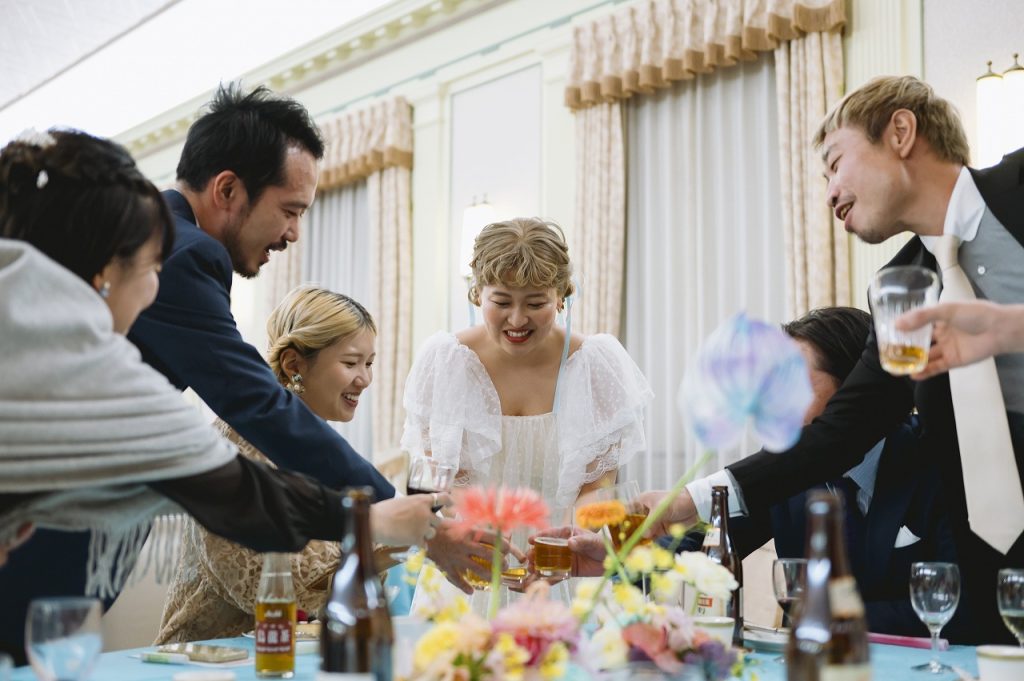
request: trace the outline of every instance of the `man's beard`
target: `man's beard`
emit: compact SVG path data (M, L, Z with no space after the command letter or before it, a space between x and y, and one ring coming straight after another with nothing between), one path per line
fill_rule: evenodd
M253 279L258 276L259 272L258 265L255 270L249 268L246 264L246 258L236 231L225 232L224 245L228 252L234 272L246 279Z

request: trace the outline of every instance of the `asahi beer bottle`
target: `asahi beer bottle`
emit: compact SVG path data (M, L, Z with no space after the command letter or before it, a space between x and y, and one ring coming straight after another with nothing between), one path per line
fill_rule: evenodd
M871 673L864 606L849 564L844 537L842 500L828 492L814 492L807 502L808 529L806 554L808 559L807 583L803 598L797 606L786 651L787 681L870 681Z
M341 545L341 562L333 581L332 591L321 632L322 667L317 681L392 681L393 630L384 589L374 565L370 524L370 507L374 495L371 487L347 488L342 503L346 511L344 533Z
M255 608L255 670L258 677L290 678L294 675L295 653L296 601L289 554L266 553L264 559Z
M712 560L728 569L739 584L727 601L704 593L697 593L696 614L710 616L725 616L734 618L734 627L732 640L733 646L741 646L743 642L743 632L742 597L743 589L742 562L739 556L733 548L728 531L728 487L716 486L712 488L712 499L709 524L701 550Z

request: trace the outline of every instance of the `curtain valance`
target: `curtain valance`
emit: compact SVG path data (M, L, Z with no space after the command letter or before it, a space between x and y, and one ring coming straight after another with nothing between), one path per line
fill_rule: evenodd
M326 146L322 167L320 188L324 189L341 186L362 180L377 171L393 167L412 168L412 111L410 105L401 97L379 102L371 106L344 114L321 124Z
M775 49L780 43L811 33L840 31L846 22L844 0L639 0L611 14L575 27L569 74L565 96L567 107L578 109L667 87L674 81L692 78L698 73L707 73L718 67L756 58L756 53Z

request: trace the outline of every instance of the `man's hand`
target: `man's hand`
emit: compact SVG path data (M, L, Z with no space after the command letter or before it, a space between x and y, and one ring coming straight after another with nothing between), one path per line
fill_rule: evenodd
M946 303L909 312L901 316L896 322L896 328L902 331L912 331L933 322L933 340L926 368L921 372L911 376L916 380L923 380L957 367L968 365L994 355L1022 351L1020 333L1024 323L1024 305L1003 306L992 302L979 300L970 302Z
M532 546L536 537L552 537L568 539L568 545L572 555L571 575L579 577L588 576L600 576L604 574L604 561L606 554L604 542L600 534L571 527L550 528L528 538L532 548L527 552L531 574L535 573L534 564L534 550Z
M442 521L431 508L438 506L447 507L452 503L449 495L442 493L391 498L371 505L371 527L373 539L376 543L395 546L421 545L436 535L436 529Z
M473 590L463 577L464 573L473 571L480 579L490 581L491 573L490 567L493 554L493 546L500 545L504 553L510 553L522 562L527 558L521 551L501 537L490 531L467 528L454 520L443 520L437 530L437 535L427 543L427 555L445 575L449 582L467 594L472 594ZM483 563L475 561L473 557L481 559Z
M650 527L647 533L647 537L657 537L671 534L671 525L681 524L688 529L700 522L694 502L688 491L684 488L671 503L664 514ZM651 511L657 506L668 493L667 491L648 491L640 494L637 500Z

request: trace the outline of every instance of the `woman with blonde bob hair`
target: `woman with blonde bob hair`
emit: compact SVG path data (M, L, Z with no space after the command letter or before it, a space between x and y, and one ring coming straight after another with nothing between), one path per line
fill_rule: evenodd
M351 422L362 393L372 381L376 327L367 309L347 296L312 286L302 286L291 291L273 311L267 323L269 341L268 362L281 383L300 397L312 411L325 420ZM166 599L157 643L202 640L236 636L252 628L256 596L263 556L210 533L191 520L186 520L182 535L181 559ZM338 543L311 540L304 550L291 557L298 608L312 613L322 609L329 595L328 586L341 558ZM237 445L241 455L272 467L273 463L219 418L215 425L222 434Z
M459 468L456 484L495 485L531 488L539 492L550 506L554 522L561 523L580 493L612 482L619 467L644 448L643 411L652 396L646 379L615 337L604 333L587 337L571 333L571 301L575 291L567 241L559 226L534 218L518 218L485 226L474 242L469 300L481 309L482 323L454 334L442 332L430 337L421 349L407 380L404 402L407 416L401 445L413 455L428 455ZM525 532L512 537L512 544L526 548ZM474 609L483 612L485 598L475 598ZM566 326L557 324L558 315L565 312Z

